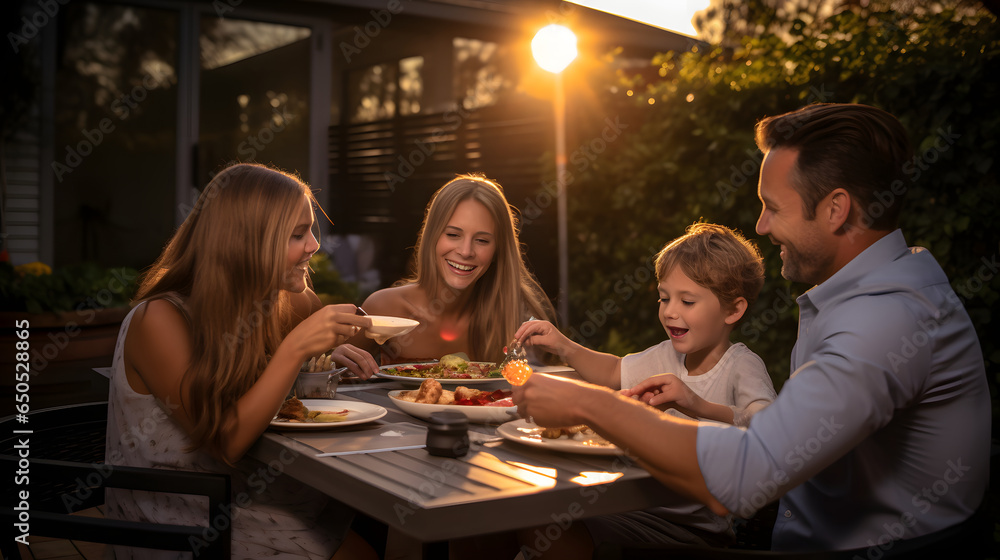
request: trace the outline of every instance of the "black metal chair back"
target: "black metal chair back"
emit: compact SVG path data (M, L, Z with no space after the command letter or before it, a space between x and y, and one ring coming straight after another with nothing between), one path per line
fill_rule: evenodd
M30 414L26 423L18 423L16 415L0 420L0 462L7 474L26 469L26 480L12 476L4 478L5 496L11 497L0 510L0 524L17 529L17 523L24 523L32 535L154 549L197 552L196 557L227 559L231 556L231 482L228 475L220 474L108 465L104 461L107 420L107 402L44 409ZM104 488L115 488L207 496L209 501L206 526L190 526L137 522L77 515L72 513L104 504ZM4 542L6 558L21 558L15 541ZM26 499L21 500L23 490L28 493Z

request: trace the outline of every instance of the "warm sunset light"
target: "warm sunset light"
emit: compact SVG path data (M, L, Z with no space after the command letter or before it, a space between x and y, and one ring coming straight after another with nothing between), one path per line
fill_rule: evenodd
M565 26L555 24L551 24L538 31L533 39L531 44L533 56L540 67L550 72L558 74L568 66L577 56L577 40L575 34Z
M661 1L639 0L568 0L572 3L613 14L692 37L698 36L698 32L693 25L692 20L696 14L708 8L710 4L710 0L677 0Z
M570 481L583 486L588 486L612 482L623 476L624 473L620 472L594 472L586 471L571 479Z

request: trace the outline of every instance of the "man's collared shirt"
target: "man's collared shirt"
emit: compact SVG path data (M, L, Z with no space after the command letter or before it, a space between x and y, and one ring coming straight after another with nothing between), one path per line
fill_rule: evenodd
M981 349L970 319L939 265L928 251L908 248L899 229L874 243L826 281L799 297L799 330L791 361L793 373L774 402L755 416L748 429L700 425L697 444L699 464L711 494L733 512L745 517L781 496L773 538L774 550L817 550L891 546L892 540L912 538L950 527L968 518L980 503L988 480L991 407Z

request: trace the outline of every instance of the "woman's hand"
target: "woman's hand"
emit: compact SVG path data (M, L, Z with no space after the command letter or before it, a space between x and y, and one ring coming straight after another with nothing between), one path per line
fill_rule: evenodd
M281 345L288 344L293 351L304 361L312 357L326 352L342 344L361 330L371 326L371 319L365 316L356 315L357 306L351 304L337 304L322 307L298 324L288 335Z
M379 371L379 366L371 354L366 350L349 343L345 343L336 347L333 351L331 356L334 362L339 365L345 366L355 375L363 379L368 379L373 375Z

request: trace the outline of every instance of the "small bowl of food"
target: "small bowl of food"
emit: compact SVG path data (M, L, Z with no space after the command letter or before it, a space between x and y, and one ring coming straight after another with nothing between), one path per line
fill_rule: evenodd
M335 368L331 358L329 354L323 354L304 363L296 379L293 389L293 396L302 399L334 399L343 373L348 368L344 367Z

